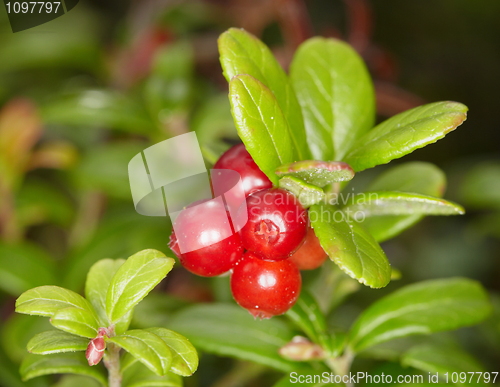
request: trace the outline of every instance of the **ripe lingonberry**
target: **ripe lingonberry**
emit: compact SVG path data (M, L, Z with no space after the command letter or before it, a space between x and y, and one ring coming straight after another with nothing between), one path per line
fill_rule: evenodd
M259 191L248 197L246 201L248 220L244 227L240 230L241 240L244 247L263 259L274 260L280 260L285 259L295 252L302 243L307 233L307 213L295 196L286 190L280 189L268 189ZM239 218L245 209L241 207L238 213Z
M319 240L311 227L308 227L307 234L303 244L300 247L290 258L291 261L295 263L299 270L312 270L317 268L321 266L325 261L328 257L327 253L323 249L320 244Z
M179 259L182 265L188 270L197 275L208 277L220 275L228 271L241 257L244 251L239 235L233 232L229 219L229 215L226 211L222 200L213 199L196 203L183 210L176 219L174 223L174 231L171 235L169 246Z
M272 187L272 183L265 174L261 171L248 152L242 143L231 148L221 156L214 166L214 169L228 169L236 171L240 174L245 194L246 197L257 191ZM222 193L233 187L229 184L227 187L220 187Z
M246 252L241 260L234 266L231 278L231 290L234 298L238 304L249 311L254 317L267 318L284 313L293 306L299 296L301 287L301 277L300 272L296 266L290 260L272 261L262 260L250 252Z

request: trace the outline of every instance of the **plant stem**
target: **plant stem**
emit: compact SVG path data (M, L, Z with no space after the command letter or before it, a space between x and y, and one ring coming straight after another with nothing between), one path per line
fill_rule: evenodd
M105 366L108 370L108 381L109 387L121 387L122 376L120 370L120 361L119 354L120 348L112 343L107 343L107 355L104 361Z
M349 352L345 352L342 356L335 358L330 358L325 360L325 362L331 369L334 373L343 377L344 376L349 375L350 370L352 362L354 359L354 354ZM353 387L353 384L349 382L350 383L346 383L346 387Z
M109 387L121 387L122 375L120 369L120 355L119 357L120 348L113 343L109 342L107 344L107 353L104 359L104 363L108 371L108 381ZM110 337L115 336L114 324L107 329Z

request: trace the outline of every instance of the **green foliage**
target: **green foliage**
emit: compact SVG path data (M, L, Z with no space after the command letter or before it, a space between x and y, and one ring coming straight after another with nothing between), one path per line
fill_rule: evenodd
M89 345L89 340L104 336L107 343L106 364L110 372L110 384L116 383L116 369L120 370L119 348L123 349L129 354L122 363L120 374L127 368L138 368L132 364L137 361L143 364L156 375L164 378L165 383L156 385L181 386L180 379L169 372L186 377L196 371L198 364L197 352L187 339L178 333L162 328L152 328L145 330L132 330L126 331L135 307L168 273L172 268L174 260L155 250L140 251L126 260L105 259L96 263L89 271L85 288L86 299L71 290L55 286L43 286L26 291L16 300L16 311L20 313L51 317L50 322L57 329L36 334L26 345L31 354L24 360L20 371L24 381L37 376L56 373L69 373L91 376L105 386L108 384L100 367L89 368L83 356L67 352L85 351ZM144 386L156 379L142 369L131 377L131 385ZM101 329L105 330L105 334L101 333Z

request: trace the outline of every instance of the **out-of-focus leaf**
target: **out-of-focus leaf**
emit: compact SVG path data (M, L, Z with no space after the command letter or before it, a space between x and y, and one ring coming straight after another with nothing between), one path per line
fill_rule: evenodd
M58 330L52 330L37 334L27 343L27 349L30 353L43 355L55 353L66 352L85 351L89 343L88 339Z
M34 151L30 159L28 167L31 170L39 168L69 169L69 168L73 167L77 160L78 154L76 148L70 142L57 141L53 141L41 145L41 146Z
M321 345L325 350L331 353L332 352L331 343L329 340L325 318L318 304L312 295L306 291L302 291L299 298L295 304L285 315L292 321L314 342Z
M491 312L491 305L487 294L480 284L471 280L460 278L439 280L430 280L407 286L379 300L364 311L351 328L349 339L349 344L352 349L357 352L376 344L397 338L417 334L426 334L455 329L476 324L484 320Z
M500 163L490 162L486 162L475 166L468 171L467 171L461 185L460 194L467 206L482 209L500 209Z
M198 355L196 350L187 338L171 330L163 328L150 328L146 331L153 333L162 339L170 349L173 356L170 372L172 372L182 376L190 376L197 370L198 364Z
M427 372L443 374L447 373L451 374L465 372L485 372L484 367L473 357L468 353L458 347L446 347L430 344L423 344L425 345L416 346L407 351L401 358L401 364L406 367L412 367ZM477 382L479 374L473 380ZM464 383L458 383L460 386ZM470 376L468 375L467 382Z
M296 366L292 372L288 373L284 376L276 383L272 387L293 387L298 385L305 384L310 387L335 386L341 386L330 379L330 374L335 375L325 368L321 368L317 369L309 368L303 366L301 367ZM325 379L322 377L324 372L329 377Z
M123 380L123 387L130 387L182 387L183 383L182 378L178 375L168 372L163 376L158 376L138 361L131 365L124 371Z
M25 227L47 222L53 222L57 225L68 226L74 213L74 209L69 198L52 185L40 180L33 180L31 179L24 182L16 197L16 209L19 223Z
M362 283L373 288L385 287L390 281L391 271L390 265L385 254L373 237L356 222L348 222L342 212L329 205L316 204L309 209L309 217L313 228L323 248L334 262L345 272Z
M0 180L2 185L8 190L13 190L17 188L22 176L27 168L32 149L41 136L41 123L35 105L28 100L18 99L5 104L0 111ZM6 199L0 197L1 202Z
M5 355L1 350L0 353L0 380L2 381L2 385L12 387L47 387L49 383L46 377L39 378L32 380L26 381L22 381L19 372L19 365L22 359L14 363L9 359ZM26 351L24 347L23 359L26 355Z
M329 184L351 180L354 176L354 172L348 164L341 162L327 162L311 160L305 160L288 164L284 164L277 168L275 173L279 176L290 176L298 178L310 184L320 187L324 187Z
M290 129L277 101L272 92L263 84L256 79L248 75L239 75L232 78L229 88L229 96L231 104L233 117L240 137L254 160L259 167L276 186L278 182L278 178L275 173L276 168L283 164L299 160L296 146L293 143L290 133Z
M320 38L316 37L308 40L299 47L290 66L290 76L304 115L307 137L313 157L320 160L341 160L355 141L372 128L375 120L375 96L373 84L367 69L362 59L351 46L339 40Z
M174 259L165 257L164 253L150 249L139 252L128 258L124 264L117 270L110 283L108 290L106 301L106 313L111 323L117 322L123 317L153 289L170 271L175 263Z
M144 107L134 100L127 96L120 93L102 89L96 89L92 90L87 90L59 96L41 107L41 113L43 122L47 124L52 124L74 126L101 127L119 130L136 134L148 135L156 133L157 130Z
M309 159L311 155L307 143L303 119L300 107L290 81L270 50L267 46L254 36L241 29L231 28L220 36L218 44L223 73L229 83L234 77L241 74L247 74L256 79L270 90L277 100L277 104L284 115L284 120L289 123L287 130L298 155L298 160Z
M169 326L169 321L179 309L189 306L191 302L173 297L171 295L163 293L151 293L135 307L132 322L134 327L141 328L147 328L153 326Z
M184 109L188 106L192 92L192 80L194 63L193 60L193 54L191 46L185 42L180 42L168 46L157 53L154 62L151 76L146 80L144 90L146 102L152 116L160 121L168 122L169 115L180 109Z
M79 164L74 171L74 177L79 187L85 189L99 190L112 197L129 200L131 200L131 195L128 171L128 164L133 157L144 149L144 144L129 142L124 143L113 143L91 149L88 153L84 154Z
M256 321L243 309L235 305L221 304L211 304L209 305L196 305L182 310L170 320L169 328L187 337L198 349L223 356L229 356L252 361L272 367L287 372L297 367L293 362L285 360L278 354L278 350L292 339L293 334L289 327L278 319Z
M26 243L14 245L0 243L0 289L9 293L14 296L18 296L22 292L34 287L45 284L52 284L56 283L55 274L55 265L53 260L41 249L33 245Z
M395 191L371 191L358 194L352 198L352 202L341 209L353 219L378 216L391 215L397 216L402 215L460 215L465 213L464 208L455 203L443 199L425 195Z
M158 375L161 376L165 375L170 369L172 361L172 354L169 347L167 345L160 337L151 332L143 330L130 330L121 335L107 338L106 341L114 343L128 352L152 371Z
M106 313L106 299L109 286L113 277L117 271L123 264L126 260L120 259L115 260L109 259L103 259L93 265L87 275L87 278L85 286L85 297L92 305L98 316L100 326L107 327L111 325ZM127 330L132 316L132 311L131 311L115 324L115 333L120 334Z
M369 191L393 191L410 192L437 197L442 197L446 187L446 177L443 171L433 164L424 162L410 162L391 168L383 173L374 180L369 187ZM417 215L385 216L380 216L368 218L364 220L363 225L372 235L379 242L387 240L394 237L413 225L423 218L423 215Z
M19 364L24 358L27 352L27 344L34 335L48 330L52 328L47 318L24 315L14 313L2 324L1 333L2 346L7 356L14 362Z
M90 378L86 376L74 375L63 375L60 379L56 384L51 387L99 387L102 385L94 379Z
M287 190L294 194L297 197L304 208L307 208L314 204L318 203L324 199L325 195L324 191L320 188L316 186L307 183L295 177L286 176L279 180L279 187Z
M453 130L465 121L468 108L464 105L456 102L445 101L424 105L399 114L381 123L354 143L344 159L356 172L382 164L387 163L443 138L446 134Z
M70 290L56 286L41 286L24 292L16 301L16 312L26 314L52 317L56 313L62 309L74 307L88 312L91 314L95 314L91 305L85 298Z
M100 382L103 386L107 386L107 379L101 367L89 367L84 354L80 353L65 353L61 354L39 355L29 354L25 359L21 365L20 371L23 380L28 380L42 375L66 373L90 376Z
M68 308L60 309L53 314L50 320L51 324L55 327L66 332L76 335L89 338L96 338L99 327L94 311L91 312L87 310L75 307L70 307Z

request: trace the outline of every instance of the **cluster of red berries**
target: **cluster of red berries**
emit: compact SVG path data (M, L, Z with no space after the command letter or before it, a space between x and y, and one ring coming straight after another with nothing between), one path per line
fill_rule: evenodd
M312 229L308 224L308 214L296 197L288 191L272 187L272 183L258 167L244 146L240 144L233 147L223 154L213 169L229 169L239 173L246 198L246 209L243 205L238 212L245 211L248 219L244 226L236 234L223 201L211 200L198 202L190 206L191 210L182 211L175 221L174 228L178 233L172 232L169 246L179 258L182 265L194 274L207 277L220 275L231 270L231 288L233 296L239 305L247 309L255 317L266 318L285 313L296 301L300 293L301 285L300 270L307 270L319 267L327 257ZM181 242L189 244L191 250L181 253L178 238L182 238Z

